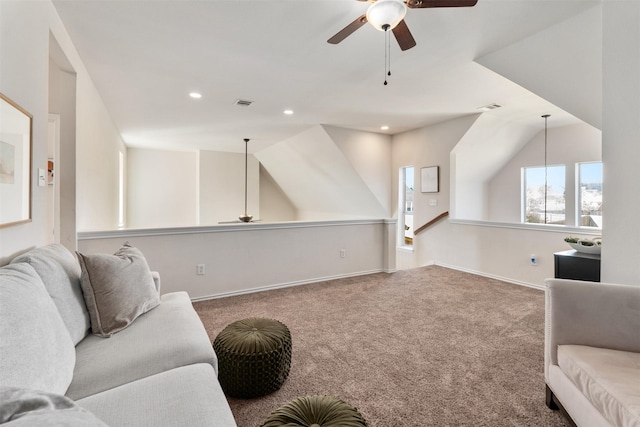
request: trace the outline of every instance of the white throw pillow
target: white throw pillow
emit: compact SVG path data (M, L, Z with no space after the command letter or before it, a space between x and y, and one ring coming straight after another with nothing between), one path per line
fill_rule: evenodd
M68 330L41 279L31 265L24 263L16 263L0 268L0 385L41 390L60 394L64 394L71 382L75 365L75 348Z
M25 262L31 265L42 279L46 289L51 297L68 329L75 346L89 333L90 325L90 319L83 296L80 283L80 266L75 256L66 248L59 244L51 244L34 249L13 259L11 263Z
M0 387L0 423L9 427L48 427L53 426L76 427L108 427L104 423L87 410L79 406L70 399L62 395L34 390L9 387Z

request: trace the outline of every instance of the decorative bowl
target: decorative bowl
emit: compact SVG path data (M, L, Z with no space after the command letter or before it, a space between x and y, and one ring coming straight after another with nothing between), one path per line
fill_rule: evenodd
M601 238L595 238L593 239L581 239L575 243L571 242L567 242L571 247L577 251L582 253L593 254L601 254Z

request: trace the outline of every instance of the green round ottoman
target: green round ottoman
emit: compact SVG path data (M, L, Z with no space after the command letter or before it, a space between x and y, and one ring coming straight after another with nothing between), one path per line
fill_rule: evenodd
M234 322L227 326L214 340L213 347L218 359L218 378L222 388L227 395L231 397L249 398L262 396L278 390L287 378L290 370L292 344L290 332L286 325L276 320L261 318L249 318Z
M293 400L271 413L261 427L279 427L283 426L292 427L296 426L313 427L366 427L367 425L363 417L356 409L339 399L328 396L307 396Z

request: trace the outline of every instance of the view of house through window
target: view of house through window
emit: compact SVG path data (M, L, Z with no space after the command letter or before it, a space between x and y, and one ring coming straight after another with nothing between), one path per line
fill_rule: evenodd
M401 219L402 222L399 226L401 233L401 245L407 246L411 246L413 242L413 214L414 192L414 167L410 166L401 168L400 173L400 208L402 212Z
M522 183L523 223L557 224L566 225L565 186L565 179L566 169L565 165L556 165L547 167L545 180L545 167L528 167L522 168ZM587 227L602 228L603 217L602 212L603 179L602 162L585 162L576 164L576 185L575 189L576 201L575 207L569 207L569 225L573 225L573 218L575 218L575 225L579 227ZM545 193L545 182L547 183Z
M528 223L555 224L565 224L566 217L565 210L565 165L560 166L538 167L529 167L523 168L523 222Z
M578 217L578 226L593 227L602 228L602 189L603 179L601 162L592 162L588 163L578 163L578 204L579 208Z

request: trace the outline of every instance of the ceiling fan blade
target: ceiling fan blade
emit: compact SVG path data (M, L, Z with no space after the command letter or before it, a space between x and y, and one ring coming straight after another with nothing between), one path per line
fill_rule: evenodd
M407 0L406 3L409 8L427 8L450 7L471 7L476 5L477 0Z
M366 13L362 15L337 33L329 39L327 41L328 43L333 44L338 44L362 26L367 23Z
M403 18L397 26L392 29L393 33L402 51L404 51L416 46L416 42L413 37L406 23Z

